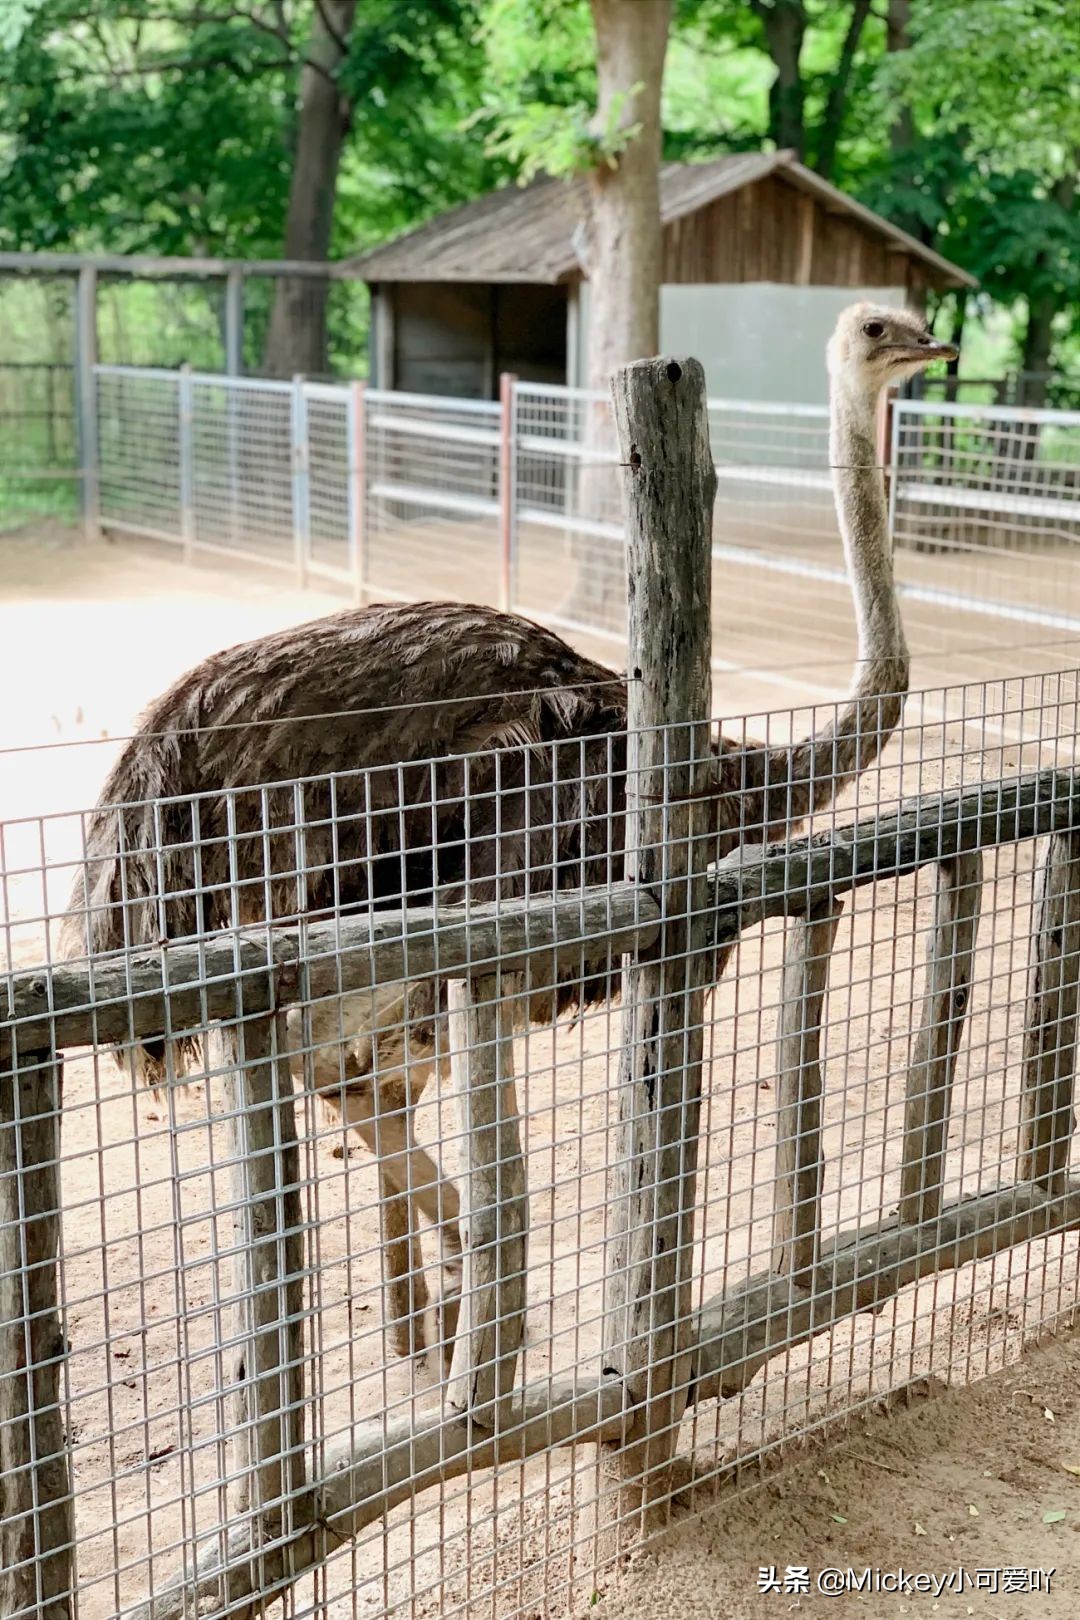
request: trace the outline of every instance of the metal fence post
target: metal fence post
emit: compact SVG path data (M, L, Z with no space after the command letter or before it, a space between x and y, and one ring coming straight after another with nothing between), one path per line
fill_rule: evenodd
M76 357L75 399L82 517L84 536L89 541L100 539L100 457L96 368L98 357L97 324L97 271L93 265L83 265L78 272L75 327Z
M59 1314L57 1265L60 1239L60 1191L59 1154L61 1067L54 1053L41 1051L4 1058L0 1079L0 1613L11 1620L70 1620L74 1590L74 1527L66 1441L60 1403L61 1370L66 1347Z
M243 272L238 268L232 268L226 274L224 309L224 328L225 372L232 377L243 376L243 334L245 313L244 284Z
M516 595L516 509L517 501L516 478L516 375L503 373L500 379L500 466L499 470L501 567L500 572L500 608L509 612Z
M194 389L190 364L184 364L179 368L178 383L178 461L180 516L180 530L184 560L189 563L193 560L195 533L194 446Z
M358 381L351 384L348 405L348 534L349 568L357 604L363 604L367 598L369 583L368 536L367 531L366 395L367 383Z
M293 379L290 416L291 426L292 507L294 561L298 585L303 589L307 585L310 548L310 517L309 428L307 402L303 376L298 374Z
M887 532L890 550L895 550L896 528L896 516L899 476L900 401L891 389L886 396L886 409L884 442L886 447L884 458L887 493Z
M629 586L626 876L658 896L664 920L659 941L644 954L628 958L623 978L624 1017L619 1072L617 1143L610 1170L602 1365L621 1375L635 1414L629 1440L605 1460L616 1487L606 1492L600 1511L618 1549L638 1526L646 1532L671 1492L671 1463L690 1388L692 1272L705 990L713 975L707 944L710 752L709 745L712 508L717 483L710 449L704 373L698 361L652 358L616 371L611 387L624 478Z

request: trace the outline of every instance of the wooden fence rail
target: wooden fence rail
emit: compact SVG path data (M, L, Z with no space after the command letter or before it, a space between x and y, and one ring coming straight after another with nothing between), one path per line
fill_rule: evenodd
M83 965L70 963L0 975L0 997L7 1010L0 1022L0 1061L17 1051L126 1043L170 1029L177 1035L250 1012L402 981L523 970L533 955L565 967L580 965L583 944L606 946L612 958L655 945L660 935L661 905L650 892L628 881L472 908L417 907L296 927L228 931ZM1065 831L1080 823L1080 772L1049 769L957 792L912 797L890 815L864 819L830 833L761 849L741 848L712 867L707 878L705 950L734 943L743 932L770 917L808 917L848 892L966 854Z

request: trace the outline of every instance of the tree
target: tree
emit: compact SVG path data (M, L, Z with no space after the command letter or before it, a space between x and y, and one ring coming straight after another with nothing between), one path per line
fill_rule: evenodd
M1080 317L1080 224L1075 209L1077 168L1080 163L1080 86L1074 66L1080 58L1080 12L1065 0L969 0L959 9L947 0L920 0L910 8L908 42L881 66L879 81L885 95L901 97L911 108L918 140L943 157L938 173L952 172L953 184L935 203L940 219L937 245L977 275L983 286L1006 304L1021 304L1023 311L1018 343L1020 367L1035 374L1027 398L1041 403L1056 341L1077 330Z
M340 84L356 13L356 0L317 0L310 37L299 75L297 129L284 236L284 259L322 261L329 260L335 208L337 181L343 147L353 115L353 103ZM326 320L328 286L323 280L287 276L277 281L264 356L264 370L273 377L328 370Z
M590 285L588 368L590 386L605 388L615 366L655 353L659 345L659 299L662 263L662 235L659 188L661 148L660 100L672 0L591 0L597 47L597 106L594 127L599 159L588 170L588 216L584 256Z

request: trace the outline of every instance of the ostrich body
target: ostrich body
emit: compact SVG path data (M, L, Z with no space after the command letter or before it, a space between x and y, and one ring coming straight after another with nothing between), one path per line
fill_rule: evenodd
M536 623L484 607L424 602L345 611L213 655L153 703L111 773L88 825L85 867L73 894L64 943L69 954L129 949L225 927L413 903L480 901L608 882L621 875L627 718L626 682ZM858 304L842 314L828 351L835 498L855 603L859 645L854 690L827 727L782 749L716 739L715 854L783 835L873 762L899 720L910 667L893 584L882 472L875 466L875 416L880 389L955 351L934 342L917 315ZM401 1352L422 1344L423 1285L415 1210L436 1226L444 1263L458 1254L456 1190L413 1137L413 1106L445 1050L439 985L429 982L383 987L313 1006L303 1042L316 1086L377 1154L384 1200L391 1340ZM613 964L603 954L581 974L546 983L539 962L528 977L527 1016L547 1022L566 1006L601 1002L614 991ZM142 1052L147 1079L163 1078L166 1056L160 1042Z

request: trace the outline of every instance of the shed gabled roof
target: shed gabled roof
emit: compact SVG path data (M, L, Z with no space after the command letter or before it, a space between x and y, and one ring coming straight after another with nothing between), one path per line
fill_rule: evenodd
M340 262L339 271L371 282L404 281L500 283L554 283L579 277L583 271L575 244L585 215L585 181L543 178L523 187L510 185L447 212L381 246ZM691 214L724 195L775 174L815 198L831 211L847 216L928 266L939 284L976 286L975 279L888 221L844 194L797 161L790 151L729 155L703 163L668 163L661 167L661 216L665 225Z

